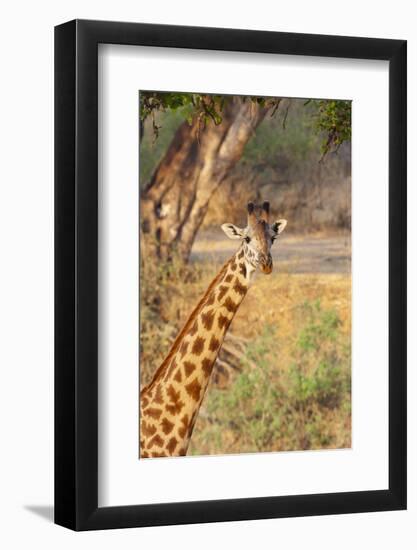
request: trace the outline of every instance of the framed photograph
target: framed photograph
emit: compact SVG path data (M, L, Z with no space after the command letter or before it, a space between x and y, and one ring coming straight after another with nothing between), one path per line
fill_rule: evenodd
M55 28L55 523L76 530L84 530L406 509L406 41L394 40L76 20Z

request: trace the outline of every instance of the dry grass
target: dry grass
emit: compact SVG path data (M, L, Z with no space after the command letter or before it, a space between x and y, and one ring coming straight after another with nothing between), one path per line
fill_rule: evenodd
M351 285L350 274L304 273L293 273L289 264L283 270L275 270L271 276L257 275L229 330L249 341L239 372L233 371L226 385L219 386L212 382L204 400L193 435L189 453L194 455L324 448L350 448L351 434L350 386L350 359ZM146 384L167 353L174 338L185 322L193 307L218 271L221 262L212 261L181 267L174 262L167 266L148 266L142 275L141 294L141 383Z
M232 376L228 388L220 391L212 385L206 395L194 432L189 454L215 454L329 448L349 448L351 443L350 371L350 327L351 319L350 296L350 277L342 274L281 274L259 277L251 288L233 322L231 330L251 341L247 354L260 368L255 374L247 363L240 374ZM302 338L316 328L321 340L309 349L303 349ZM327 387L324 399L320 388L313 384L319 379ZM334 323L334 334L323 322L327 315ZM324 363L327 369L323 378L319 370Z

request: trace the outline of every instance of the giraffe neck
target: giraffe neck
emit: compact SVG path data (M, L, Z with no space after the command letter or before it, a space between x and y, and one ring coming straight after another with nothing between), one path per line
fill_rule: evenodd
M247 291L251 274L253 269L245 262L243 244L237 252L222 268L189 318L183 329L175 341L168 355L156 372L151 382L141 391L140 408L141 423L140 436L140 457L185 455L200 406L206 391L213 367L229 326Z

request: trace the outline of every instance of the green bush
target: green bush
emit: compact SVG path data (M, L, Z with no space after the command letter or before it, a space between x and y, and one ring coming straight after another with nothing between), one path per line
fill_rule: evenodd
M346 343L346 336L340 332L340 321L334 310L323 308L319 302L311 303L307 302L296 308L295 314L299 317L300 329L292 344L292 361L288 364L280 363L280 343L276 335L277 326L266 326L260 336L248 346L241 371L225 391L211 387L205 404L206 420L192 441L192 454L200 454L198 447L210 449L210 454L230 452L252 452L282 450L312 449L350 445L350 350Z

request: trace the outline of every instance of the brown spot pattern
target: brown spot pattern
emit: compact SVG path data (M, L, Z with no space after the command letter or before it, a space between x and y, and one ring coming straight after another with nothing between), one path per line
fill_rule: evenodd
M149 405L149 401L146 397L142 397L142 406L143 408L147 407L148 403Z
M175 377L174 375L174 380L179 383L183 382L182 381L182 376L181 371L179 368L178 371L177 370Z
M148 452L145 451L141 453L141 458L148 458L149 456Z
M218 300L221 301L226 293L227 293L228 289L228 287L222 285L218 287L220 288L219 289Z
M198 381L196 377L194 380L185 386L185 388L188 394L196 401L198 401L200 397L201 390L201 386Z
M178 402L172 405L167 404L165 407L168 412L174 416L178 414L182 409L184 405L185 404L181 401L178 401Z
M145 416L149 416L155 419L159 419L162 413L162 410L157 408L151 407L143 411Z
M215 300L215 293L216 292L212 291L209 296L206 302L206 305L213 305Z
M202 360L202 369L204 373L207 377L210 375L213 363L210 359L206 358Z
M237 309L238 305L237 307L236 303L229 297L228 296L224 304L224 305L229 312L234 313Z
M209 348L211 351L215 352L219 348L220 344L219 340L216 337L212 336L210 341Z
M237 267L237 265L235 261L232 262L230 267L232 271L235 271Z
M204 348L204 344L205 340L203 338L199 337L197 337L194 342L192 348L192 353L196 355L200 355Z
M244 256L244 251L245 250L241 249L237 257L240 259L242 259Z
M154 398L154 402L157 404L163 404L163 397L162 392L161 385L157 385Z
M196 365L190 362L186 361L184 363L184 368L186 377L190 376L191 373L196 369Z
M187 352L189 343L187 341L183 341L182 346L181 344L180 350L181 358L183 358Z
M170 433L173 429L174 427L174 423L170 422L167 418L164 418L161 423L162 430L166 435Z
M177 446L178 442L176 438L174 437L172 437L169 441L166 447L169 453L172 454Z
M167 394L170 400L175 403L176 402L180 399L180 392L175 390L175 389L172 384L168 387L167 392Z
M243 296L245 295L247 291L247 287L244 285L242 285L236 278L233 288L237 293Z
M193 324L190 330L189 329L189 334L192 336L196 334L198 330L198 324L197 319Z
M230 283L232 281L233 277L233 275L231 274L227 275L225 278L225 282Z
M180 392L175 390L173 386L171 384L167 390L167 394L172 404L167 404L165 409L173 415L175 415L179 413L182 409L184 405L184 404L180 399Z
M247 272L246 266L245 263L243 263L239 265L239 270L242 275L242 276L246 278Z
M213 310L208 310L208 311L202 314L201 317L202 322L206 330L210 331L212 327L214 319L214 314Z
M152 437L147 446L148 449L152 448L154 446L162 447L163 445L163 439L157 434Z
M220 329L221 329L225 327L227 328L230 323L230 321L228 317L221 314L219 314L218 319L218 325Z
M151 424L150 424L143 420L141 423L141 432L145 437L149 437L154 435L157 432L156 427Z
M181 438L184 438L187 430L188 422L188 416L186 413L181 419L181 423L184 425L178 429L178 433Z

